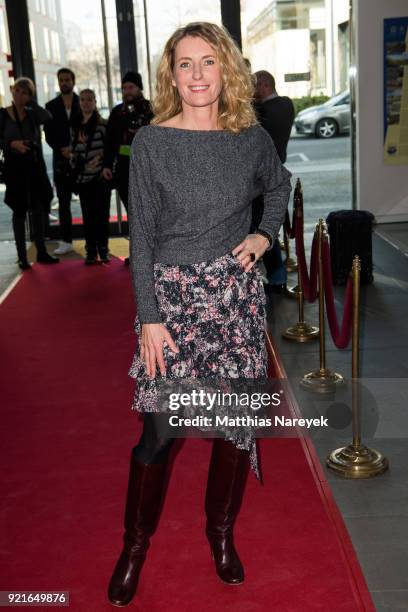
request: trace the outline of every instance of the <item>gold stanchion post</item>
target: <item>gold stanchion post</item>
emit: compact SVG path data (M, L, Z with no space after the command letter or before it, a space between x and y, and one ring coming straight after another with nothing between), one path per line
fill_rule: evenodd
M299 299L299 286L297 283L295 286L288 288L287 287L286 294L287 296L293 299Z
M298 177L296 184L294 195L294 209L295 217L298 217L298 212L299 208L300 200L302 196L302 189L300 180ZM298 284L292 287L287 287L286 291L286 295L294 299L299 299L299 286ZM286 250L285 245L285 241L283 244L283 250ZM289 271L288 269L285 263L286 270ZM303 215L303 209L302 212Z
M287 328L281 335L286 339L302 343L316 339L319 337L319 328L309 324L304 321L304 298L302 282L300 270L300 265L297 270L298 274L298 292L299 314L299 321L294 325Z
M283 251L285 251L285 244L283 240L279 239L280 250Z
M326 366L325 328L325 310L324 287L323 258L323 241L326 237L324 223L321 218L316 228L318 232L318 255L319 277L319 323L320 333L319 337L320 349L320 366L318 370L305 374L299 385L306 390L319 393L332 393L336 386L344 382L343 377L339 374L330 370Z
M300 181L300 179L297 179L296 182L295 190L293 193L293 205L295 209L296 207L296 203L299 192L299 188L301 191L302 187ZM286 250L285 241L283 240L279 240L279 244L281 251L285 251ZM283 233L285 233L285 228L283 228Z
M346 447L339 448L331 452L327 459L327 466L339 474L347 478L367 478L379 475L386 471L389 466L388 459L378 451L367 447L361 443L360 411L359 374L359 321L360 299L360 272L361 268L359 256L354 256L352 272L353 278L353 309L352 344L352 416L353 442Z
M290 247L289 238L286 231L285 224L283 227L283 249L286 253L285 267L287 272L293 272L297 270L298 266L297 262L290 255ZM297 210L300 203L303 197L302 192L302 188L301 183L299 177L296 182L294 193L294 202L295 214L297 214Z
M300 290L299 283L293 287L288 287L286 290L286 296L299 300L300 296ZM303 213L299 207L299 196L296 192L299 188L297 183L295 191L294 203L296 218L299 218ZM288 239L286 235L285 228L284 229L285 249L288 258L289 246ZM288 259L286 259L285 266L287 272L294 271L298 270L298 263L293 270L289 270L287 265ZM293 260L288 264L294 263ZM300 183L299 178L298 181Z
M285 226L283 229L284 247L284 249L286 253L285 266L287 272L293 272L297 270L298 269L298 265L296 261L290 256L290 249L289 238L286 231Z

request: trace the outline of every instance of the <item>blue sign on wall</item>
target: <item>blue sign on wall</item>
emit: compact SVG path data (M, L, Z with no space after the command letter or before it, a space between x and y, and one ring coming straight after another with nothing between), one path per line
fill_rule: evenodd
M384 19L384 159L386 164L393 165L408 164L408 17Z

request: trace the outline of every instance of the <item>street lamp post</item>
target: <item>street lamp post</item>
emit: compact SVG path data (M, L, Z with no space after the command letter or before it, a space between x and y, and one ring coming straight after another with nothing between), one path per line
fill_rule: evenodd
M147 66L148 77L149 89L149 93L150 99L152 99L153 93L152 89L151 68L150 53L149 34L147 8L146 0L143 0L144 21L145 29L146 48Z
M356 81L357 77L355 39L355 17L354 4L353 0L349 0L349 31L350 41L349 48L349 78L350 100L350 129L351 151L351 170L352 192L352 206L353 210L357 210L357 173L356 166L357 162L356 147Z
M109 110L112 110L113 106L112 84L111 75L110 65L109 46L108 36L106 23L106 19L105 0L101 0L102 19L103 29L104 43L104 47L106 70L107 84L108 102Z

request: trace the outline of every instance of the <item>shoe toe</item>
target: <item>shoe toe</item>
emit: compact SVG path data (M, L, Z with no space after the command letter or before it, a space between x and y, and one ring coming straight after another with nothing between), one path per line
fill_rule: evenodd
M244 576L243 572L241 568L233 568L229 567L224 569L220 568L218 572L217 571L218 575L222 581L228 584L240 584L244 582Z
M19 268L24 271L26 270L30 270L31 268L31 264L27 261L19 261L18 264Z
M113 587L109 589L108 594L108 598L110 603L118 607L123 607L127 605L131 602L132 598L128 593L121 589Z

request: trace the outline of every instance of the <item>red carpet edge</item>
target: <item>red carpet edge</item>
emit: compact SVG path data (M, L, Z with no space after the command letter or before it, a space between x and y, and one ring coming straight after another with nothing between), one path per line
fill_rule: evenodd
M315 448L311 439L300 435L301 445L316 484L321 500L334 527L343 559L349 575L350 585L360 605L361 612L375 612L375 608L363 573L346 526L340 511L336 503ZM266 341L269 358L273 361L276 369L277 377L282 378L288 378L279 353L268 330L266 334ZM295 417L302 417L301 412L295 398L288 385L290 396L288 402L289 409Z

